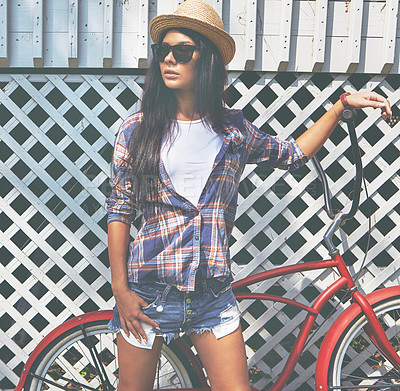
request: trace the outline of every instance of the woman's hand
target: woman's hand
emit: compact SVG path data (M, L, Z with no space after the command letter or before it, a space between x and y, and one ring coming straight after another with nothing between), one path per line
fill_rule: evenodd
M114 293L116 303L120 317L121 325L125 333L129 336L130 332L141 344L141 337L147 344L147 337L140 323L142 321L151 325L157 329L159 329L158 324L140 311L142 307L146 307L148 303L130 289L124 289Z
M340 100L338 100L327 113L326 113L305 132L296 139L297 142L304 154L310 159L321 147L339 122L342 111L344 110L344 106ZM374 92L363 92L345 96L349 105L357 109L368 107L380 108L383 120L390 118L392 114L390 104L386 98Z
M392 113L390 104L387 99L380 95L375 92L364 92L360 93L352 94L346 97L349 105L357 109L362 108L369 107L380 108L382 117L385 120L391 117Z

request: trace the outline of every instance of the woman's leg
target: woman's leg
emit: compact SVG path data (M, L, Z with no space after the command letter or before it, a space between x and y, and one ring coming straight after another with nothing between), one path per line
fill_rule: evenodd
M118 391L148 391L153 390L154 381L157 364L163 342L163 337L156 337L152 349L145 349L136 347L127 342L124 338L121 333L118 333L117 338L119 373L119 380Z
M206 332L201 334L191 333L190 337L195 347L206 370L213 391L250 391L245 347L240 325L237 330L219 339L218 340L212 332Z

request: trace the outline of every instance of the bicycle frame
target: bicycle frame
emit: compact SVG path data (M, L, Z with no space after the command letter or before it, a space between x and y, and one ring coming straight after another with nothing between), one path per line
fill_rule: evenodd
M366 315L369 321L369 326L366 331L372 342L391 363L396 368L400 370L400 358L391 345L385 333L370 304L354 285L354 281L349 272L340 254L334 254L331 260L314 261L281 267L260 273L232 283L233 290L237 299L252 299L267 300L292 305L306 311L307 314L283 370L277 380L268 391L279 391L283 389L290 377L301 354L313 327L316 318L324 306L340 289L344 288L351 289L351 300L359 305L361 309ZM321 269L329 269L336 268L340 275L339 279L333 283L320 294L315 300L312 306L307 306L294 300L270 294L251 292L240 292L240 289L261 281L269 279L299 272L304 272Z

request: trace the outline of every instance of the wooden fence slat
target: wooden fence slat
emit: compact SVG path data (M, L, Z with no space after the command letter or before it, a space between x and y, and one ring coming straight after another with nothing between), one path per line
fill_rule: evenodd
M395 54L396 32L398 17L399 2L396 0L387 0L386 3L385 17L384 30L384 41L382 45L383 51L383 65L381 73L388 73L391 69L395 61Z
M281 2L281 18L280 29L279 46L278 69L281 72L286 70L289 63L290 50L291 40L292 20L293 0L285 0Z
M89 284L79 275L75 269L61 259L58 253L48 244L44 238L33 229L30 225L25 222L20 223L20 227L25 233L29 237L47 254L48 254L55 263L58 260L57 264L74 283L79 287L101 308L107 307L107 304L101 296L97 295L91 284ZM9 217L14 219L14 221L20 220L18 215L10 206L5 204L1 198L0 200L0 207Z
M213 0L209 1L210 5L215 9L219 16L223 19L223 4L224 0Z
M66 130L70 138L76 142L77 144L82 146L84 150L93 161L107 174L109 174L109 166L93 147L82 137L78 135L74 129L63 117L45 98L37 89L32 86L23 75L13 75L13 78L34 98L36 103L44 109L54 121L56 123L62 128Z
M362 23L364 4L364 0L352 0L350 4L349 10L351 19L350 20L348 47L347 51L348 57L347 61L348 63L347 73L351 73L355 72L358 66L360 61L361 43L361 30Z
M139 24L139 43L138 64L138 68L147 68L147 64L149 41L148 27L149 21L149 0L140 0L139 7L139 12L138 16Z
M0 67L8 67L9 65L8 54L9 50L9 46L8 42L9 38L8 33L8 0L0 0Z
M48 208L41 204L40 200L32 194L28 187L23 184L1 161L0 163L0 169L3 174L14 186L17 189L24 194L26 199L35 207L36 211L40 212L53 227L52 232L55 229L63 233L64 238L76 249L84 256L87 261L94 265L99 272L109 280L110 280L109 273L110 275L109 269L99 261L93 252L88 249L82 242L80 237L76 234L72 233L63 223L63 219L61 219L59 215L55 216ZM100 238L105 245L107 239L105 231L101 232L97 224L96 225L92 223L93 230L90 232L96 232L96 234L101 234ZM68 214L70 215L72 211L77 212L76 208L75 210L70 210ZM84 214L80 212L80 217Z
M110 144L114 144L114 136L110 134L109 130L104 124L80 99L75 92L71 90L63 80L57 75L48 75L49 80L53 83L54 86L58 88L77 109L81 112L84 117L88 119L93 126L103 135Z
M19 157L31 167L49 189L51 189L71 211L80 211L79 216L82 221L89 227L92 232L104 242L106 242L106 234L87 214L83 212L80 205L72 197L68 195L58 183L51 178L49 174L25 151L7 134L0 128L0 135L3 140L7 140L8 145L13 146ZM7 168L1 161L0 163L5 173ZM90 188L90 181L85 180L84 183L87 182L87 189Z
M113 48L113 14L114 0L104 0L104 35L103 58L103 68L112 68Z
M78 4L79 4L77 0L69 0L68 26L69 47L68 50L68 63L69 67L74 68L78 67L78 13L79 9Z
M246 48L245 63L244 70L252 70L254 66L256 57L256 40L257 18L257 0L247 0L246 15Z
M44 63L43 54L43 15L44 7L43 0L34 0L33 9L33 63L35 67L43 67L43 61Z
M106 103L106 107L112 107L115 111L122 119L126 118L129 114L122 104L120 103L116 97L109 93L107 89L100 81L98 77L90 75L83 75L83 79L92 87L102 96Z
M313 66L313 72L319 72L321 71L325 61L326 32L327 24L328 0L316 0L316 14L315 18L314 39Z

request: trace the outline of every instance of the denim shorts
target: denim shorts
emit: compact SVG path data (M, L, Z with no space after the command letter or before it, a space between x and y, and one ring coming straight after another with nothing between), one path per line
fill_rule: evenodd
M113 317L109 324L110 330L121 333L128 342L137 347L151 349L155 336L163 336L166 343L183 334L213 332L217 339L221 338L233 332L238 328L240 320L240 312L230 285L225 284L216 279L207 279L196 284L195 291L189 292L180 291L173 286L160 283L145 284L129 283L130 288L147 302L148 306L142 308L142 312L150 318L158 323L160 331L142 322L142 326L147 336L148 342L139 343L132 334L126 335L122 329L118 311L115 305Z

